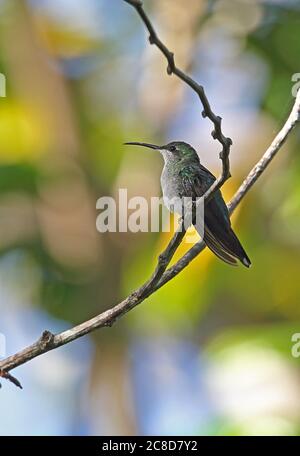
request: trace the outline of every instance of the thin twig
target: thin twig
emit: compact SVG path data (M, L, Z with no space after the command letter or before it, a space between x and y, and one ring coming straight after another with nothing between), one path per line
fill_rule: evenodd
M57 348L83 336L101 327L111 326L119 318L135 307L177 275L205 248L205 244L201 241L194 246L173 266L166 270L167 267L174 253L182 240L185 232L179 228L165 250L159 257L157 266L151 278L124 300L112 308L85 322L79 325L55 335L46 330L38 341L19 352L5 359L0 362L0 375L4 378L14 379L16 384L20 385L18 381L7 372L19 366L44 353ZM280 149L290 133L300 119L300 92L299 90L292 110L286 122L270 146L259 161L250 172L228 205L231 214L242 199L268 166ZM131 4L138 3L133 0L124 0ZM150 21L146 22L151 25Z
M8 372L4 370L0 369L0 377L5 379L9 381L21 389L22 389L22 385L20 383L18 379L17 379L12 375ZM0 387L1 389L1 385L0 383Z
M176 66L175 62L174 53L168 49L166 45L161 41L143 8L143 2L139 0L123 0L127 3L134 7L149 32L149 41L151 45L155 45L162 53L165 57L168 63L167 72L170 75L174 74L191 88L198 96L203 106L202 116L210 119L214 126L214 128L211 134L214 139L219 141L222 146L222 150L220 153L220 158L222 162L222 171L219 177L207 191L204 196L206 200L210 199L215 191L219 189L225 182L225 181L231 177L230 172L230 168L229 155L232 142L231 138L224 136L221 124L222 118L214 113L212 110L204 89L201 85Z
M262 157L258 162L253 168L245 179L240 187L228 205L229 212L232 213L241 200L245 195L252 187L275 156L279 150L285 142L289 134L300 120L300 89L297 94L296 99L290 114L284 125Z

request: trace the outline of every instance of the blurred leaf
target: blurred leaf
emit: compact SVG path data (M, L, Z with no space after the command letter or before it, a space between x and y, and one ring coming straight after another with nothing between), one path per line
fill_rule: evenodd
M10 192L21 191L32 193L36 193L36 187L37 171L34 167L29 164L23 163L12 165L4 165L0 166L0 192L3 193Z
M5 99L5 101L0 103L0 135L1 139L0 158L0 163L11 163L36 160L43 155L48 146L48 134L43 128L40 117L38 113L34 113L33 110L19 102Z

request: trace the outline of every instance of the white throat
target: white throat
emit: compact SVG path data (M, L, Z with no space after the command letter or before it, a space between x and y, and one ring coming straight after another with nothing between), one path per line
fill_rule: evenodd
M173 158L174 158L173 153L165 149L161 149L159 150L162 155L164 159L165 164L168 160L169 160Z

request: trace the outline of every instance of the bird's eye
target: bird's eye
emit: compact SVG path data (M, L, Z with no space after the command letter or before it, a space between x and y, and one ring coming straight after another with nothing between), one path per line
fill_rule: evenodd
M170 149L168 149L172 152L175 152L176 150L176 146L170 146Z

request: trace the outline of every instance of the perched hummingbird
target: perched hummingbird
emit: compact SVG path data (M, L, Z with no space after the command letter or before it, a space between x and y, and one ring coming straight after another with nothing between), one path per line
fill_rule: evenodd
M200 163L198 155L193 147L187 143L179 141L175 141L163 146L159 146L151 144L138 142L129 142L125 145L134 145L147 147L161 152L164 159L164 166L161 177L161 183L164 201L169 210L175 210L167 203L177 198L191 197L194 201L199 197L203 196L216 179L214 175ZM228 210L223 198L220 189L213 194L211 199L204 203L204 234L203 239L209 249L218 257L225 262L231 265L236 265L238 260L247 267L250 267L251 262L237 237L232 229Z

